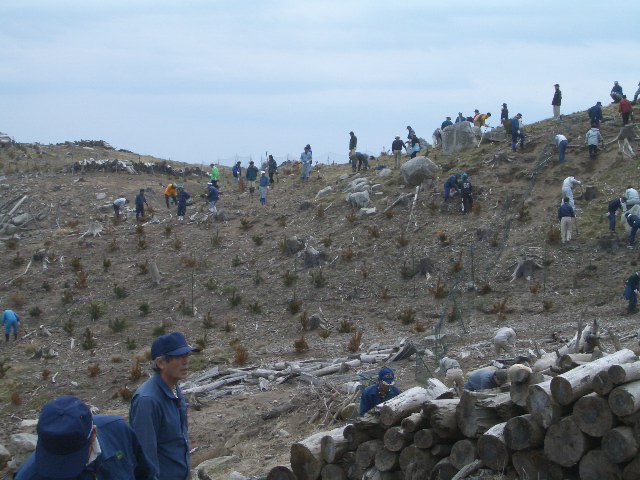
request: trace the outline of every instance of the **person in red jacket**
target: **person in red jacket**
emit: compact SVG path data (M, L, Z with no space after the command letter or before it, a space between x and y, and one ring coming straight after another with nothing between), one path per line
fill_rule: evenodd
M629 121L632 110L632 105L627 99L626 95L623 95L619 103L619 112L621 112L623 125L628 125Z

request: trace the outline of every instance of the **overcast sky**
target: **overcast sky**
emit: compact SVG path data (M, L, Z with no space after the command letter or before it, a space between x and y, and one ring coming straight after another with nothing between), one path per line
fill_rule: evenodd
M305 144L311 143L316 161L346 161L350 129L358 135L358 150L375 154L388 147L396 134L405 138L407 124L427 140L447 115L470 114L475 108L495 115L491 125L499 124L500 104L507 102L511 116L520 111L526 124L552 116L553 83L560 83L563 94L562 112L584 110L599 100L605 103L614 80L618 80L628 95L634 93L640 80L637 58L640 47L638 0L600 1L465 1L201 0L0 0L0 129L20 142L55 143L78 139L105 140L115 147L189 163L219 161L229 165L234 157L259 159L267 151L277 157L300 154Z

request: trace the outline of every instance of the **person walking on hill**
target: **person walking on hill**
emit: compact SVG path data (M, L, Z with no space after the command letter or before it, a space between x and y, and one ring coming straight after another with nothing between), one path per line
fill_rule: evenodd
M369 386L362 391L360 406L360 416L364 415L374 407L400 394L400 390L395 385L395 376L393 370L385 367L380 370L378 374L378 380L377 384Z
M462 173L460 181L460 190L462 198L462 213L467 214L471 212L473 206L472 185L469 178L467 173Z
M267 164L269 179L270 184L273 185L274 181L273 175L277 173L277 164L272 155L269 155L268 158L268 164Z
M562 244L568 243L571 239L573 226L575 221L575 212L569 203L569 198L565 197L562 204L558 210L558 219L560 222L561 238Z
M565 157L566 149L568 144L568 140L565 136L561 134L557 134L554 138L559 154L559 163L564 163L565 161Z
M210 173L210 180L213 185L217 188L219 188L218 183L220 176L219 171L216 165L212 163L210 165L211 168Z
M516 116L511 119L511 129L512 147L512 151L516 152L516 145L519 139L521 151L524 149L524 144L525 136L523 132L522 114L518 113Z
M253 161L250 161L249 166L246 170L245 176L247 180L249 187L249 194L253 195L255 188L255 182L256 182L259 170L258 170Z
M5 336L6 342L9 342L11 330L12 332L13 330L14 340L17 340L17 336L19 327L20 319L19 315L12 310L8 309L3 312L2 317L2 323L5 327Z
M145 216L144 215L144 207L145 205L149 206L145 196L145 190L140 188L139 194L135 196L136 217L136 221Z
M560 117L560 110L562 97L562 93L561 93L559 84L555 84L554 86L555 90L554 95L552 101L553 111L553 115L556 120Z
M602 120L602 104L598 101L595 105L589 108L587 112L589 116L592 127L593 126L599 127L600 123Z
M270 184L269 180L266 175L265 171L260 171L261 174L259 182L259 187L258 187L260 198L260 202L262 206L266 206L267 198L267 191L269 188Z
M501 327L496 333L493 339L493 342L495 353L498 357L502 351L506 352L508 355L513 356L515 352L516 333L514 329L509 327Z
M211 182L208 184L207 199L209 202L209 209L214 219L217 215L217 202L219 199L219 190L216 185Z
M609 229L611 234L615 234L616 222L616 215L618 210L626 211L626 206L627 198L623 196L624 197L619 197L609 202L607 215L609 224Z
M168 210L170 207L170 198L174 206L175 205L177 204L177 189L175 183L169 183L165 189L164 192L165 200L167 208Z
M301 180L308 180L310 175L312 162L312 153L311 148L309 144L304 147L304 151L301 154L300 158L301 164Z
M188 374L189 355L200 350L189 345L181 332L174 332L155 338L151 348L152 367L155 374L138 388L132 398L129 413L130 424L138 436L142 448L152 467L154 480L186 480L190 478L190 449L188 433L187 404L178 382L185 379Z
M629 124L630 116L632 112L632 105L627 99L626 95L623 95L619 103L619 112L621 113L623 126Z
M563 182L562 189L563 203L565 198L569 198L569 204L571 208L575 209L575 205L573 193L573 189L576 184L581 185L581 182L572 175L565 178Z
M634 249L635 240L638 228L640 228L640 217L631 213L626 211L625 216L627 223L631 228L628 241L627 249Z
M178 220L184 224L184 219L186 212L187 203L191 197L189 193L185 191L184 186L180 185L182 186L178 186L178 193L177 214Z
M400 168L402 152L403 147L406 151L407 148L403 141L400 138L400 136L396 136L392 144L392 151L394 158L395 168Z
M640 275L638 271L635 271L627 280L625 285L625 289L622 297L628 300L628 304L627 313L631 314L638 312L637 305L637 297L639 292L638 290L640 286Z
M618 81L614 81L614 85L611 90L610 95L613 101L613 103L619 103L623 96L623 90L621 86L619 85Z
M456 192L460 193L460 184L461 174L454 174L449 176L447 180L445 181L444 186L444 201L447 202L452 194L450 193L452 189L454 194Z
M590 159L593 159L597 157L599 152L598 147L601 142L604 148L604 141L598 127L592 126L586 134L585 139L585 144L588 146Z
M628 209L635 205L640 204L640 195L637 190L633 188L629 185L625 191L626 203L627 210Z
M117 198L113 203L113 206L116 220L120 220L120 215L125 205L129 203L129 200L123 197L119 197L121 198Z

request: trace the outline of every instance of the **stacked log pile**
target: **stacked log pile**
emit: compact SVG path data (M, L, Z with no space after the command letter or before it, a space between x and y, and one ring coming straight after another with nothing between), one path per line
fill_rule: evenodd
M293 445L291 449L291 464L278 466L270 471L268 480L367 479L462 479L482 468L501 473L514 469L519 478L562 479L567 478L640 480L640 362L631 350L622 349L612 354L587 362L583 356L574 368L548 379L530 372L519 373L511 385L512 391L463 392L460 398L452 398L451 391L436 379L430 379L426 388L414 387L376 408L352 424L317 434ZM539 381L528 385L528 394L523 402L522 383ZM609 386L602 391L602 384Z

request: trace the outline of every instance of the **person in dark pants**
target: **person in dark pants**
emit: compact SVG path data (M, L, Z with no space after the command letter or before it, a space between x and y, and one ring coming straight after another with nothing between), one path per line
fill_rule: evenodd
M274 180L273 176L277 173L277 164L272 155L269 155L268 158L268 164L267 164L269 180L270 183L273 187Z
M8 309L3 312L2 317L2 323L5 327L5 338L7 343L10 338L11 331L13 331L14 336L14 340L17 340L18 331L20 322L20 316L12 310Z
M461 187L460 189L462 197L462 213L465 214L471 212L473 204L472 189L472 185L466 173L463 173L461 177Z
M411 151L410 158L415 158L419 152L420 150L420 144L417 135L413 134L410 139L411 145Z
M616 214L619 209L623 211L626 209L626 203L627 199L623 196L615 199L608 203L608 213L607 213L609 224L609 229L611 234L615 234L616 222Z
M184 190L184 186L178 186L178 200L177 215L179 221L184 222L184 217L186 214L186 209L187 203L190 198L190 194Z
M559 155L559 163L564 163L565 161L565 157L566 149L568 144L568 140L564 135L558 134L555 137L555 142L558 149Z
M562 95L559 84L554 84L555 90L554 95L552 101L553 110L553 114L555 119L559 118L560 114L560 110Z
M353 157L354 165L357 160L357 171L364 170L369 170L369 161L375 160L375 157L367 155L363 153L359 152L355 152Z
M145 197L145 189L140 189L139 194L135 198L136 216L136 220L138 220L142 217L144 217L144 206L147 205L148 207L148 203Z
M395 376L393 371L389 368L385 367L378 372L378 382L376 385L372 385L364 389L361 396L360 407L360 416L362 416L374 407L400 394L400 390L395 385Z
M167 209L171 208L170 207L170 199L175 206L177 203L177 189L174 183L169 183L165 189L164 193Z
M604 148L604 141L598 127L592 126L585 136L585 144L588 144L589 155L591 159L595 159L598 155L598 147L601 142Z
M508 378L508 374L506 370L478 370L470 375L464 387L465 390L474 391L492 389L499 387L507 382Z
M407 148L400 138L400 136L396 136L392 144L392 151L394 158L395 168L400 168L402 152L403 147L406 151Z
M599 127L600 123L602 120L602 104L598 101L595 105L589 108L587 112L588 112L589 118L592 126Z
M623 296L628 302L628 313L635 313L638 311L637 306L637 301L638 289L640 285L640 277L639 272L635 271L627 280Z
M521 120L523 115L519 112L515 117L511 119L511 127L512 147L512 151L516 151L516 145L519 139L521 151L524 149L524 144L525 136L522 130L522 124Z
M628 211L625 215L626 220L631 229L629 236L628 245L627 249L633 249L638 228L640 228L640 217L635 215Z
M628 125L632 111L632 105L627 99L626 95L623 95L619 103L619 112L621 113L623 125Z

